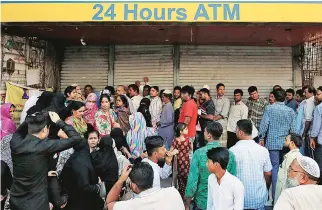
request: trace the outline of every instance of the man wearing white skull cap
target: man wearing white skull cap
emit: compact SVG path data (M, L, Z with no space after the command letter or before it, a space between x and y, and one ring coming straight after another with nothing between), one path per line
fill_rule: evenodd
M309 157L303 156L298 156L292 163L289 168L288 173L288 177L286 181L286 184L289 189L285 189L277 201L276 205L274 206L274 210L321 210L322 204L322 186L316 184L320 176L320 170L318 165L315 160Z

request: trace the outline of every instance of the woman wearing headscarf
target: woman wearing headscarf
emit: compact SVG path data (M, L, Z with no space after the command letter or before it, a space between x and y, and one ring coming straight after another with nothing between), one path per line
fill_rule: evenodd
M138 109L138 112L142 113L142 114L144 117L146 122L146 126L148 127L152 127L152 123L151 116L149 109L150 103L151 103L150 99L146 98L143 98L140 103L140 105Z
M114 110L117 115L118 120L116 121L119 123L120 127L125 135L128 131L130 129L129 118L129 117L131 114L129 107L129 105L127 99L124 95L118 95L116 98L115 110Z
M86 123L90 124L94 126L95 120L95 115L98 110L98 108L96 104L97 98L96 94L94 93L90 93L87 98L86 101L86 109L87 109L84 114L84 116Z
M24 108L22 112L21 111L20 120L20 124L22 124L24 122L27 115L27 111L32 107L35 106L37 101L38 101L38 96L36 95L31 96L29 99L28 99L24 105Z
M68 193L68 201L65 210L102 210L104 203L100 196L100 181L93 167L90 154L90 149L87 140L83 139L83 141L79 144L74 147L74 152L68 160L65 165L60 177L62 181L62 186L64 191Z
M106 192L108 193L118 179L118 175L119 168L118 163L114 149L115 145L115 143L113 146L113 140L112 138L108 136L103 136L105 137L102 137L98 145L99 149L92 152L91 155L92 163L96 173L101 178L102 182L104 182L106 188Z
M157 135L156 129L152 128L146 127L146 123L144 118L142 114L140 113L133 113L135 114L131 115L129 119L130 123L130 129L127 134L126 139L127 143L129 146L131 154L136 158L140 156L146 148L145 149L145 145L144 141L146 137L151 136Z
M28 115L32 114L36 112L40 112L45 109L49 107L50 107L52 100L54 96L54 93L48 91L44 91L38 98L36 105L32 106L28 111L27 109L27 115Z
M86 131L87 133L88 127L84 118L85 105L81 102L77 101L71 101L71 102L68 106L68 108L72 110L72 116L68 117L65 121L66 124L71 125L83 138ZM70 149L62 151L59 156L57 164L57 173L59 176L66 162L73 153L73 148L70 148Z
M1 131L0 138L2 141L3 137L4 137L10 134L13 134L16 130L16 126L13 120L12 119L13 114L15 110L15 106L13 104L9 103L6 103L1 106Z

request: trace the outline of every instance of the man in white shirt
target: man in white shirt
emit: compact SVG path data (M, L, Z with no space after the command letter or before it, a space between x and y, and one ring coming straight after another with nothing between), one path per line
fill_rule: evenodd
M125 169L119 179L110 191L106 199L105 209L108 208L108 210L153 210L184 210L184 205L181 197L179 193L176 189L172 187L166 188L153 188L152 185L153 185L154 173L152 167L148 163L142 162L134 165L133 168L129 167ZM125 201L118 201L120 193L122 189L123 184L128 178L129 176L130 182L130 186L132 191L138 195L133 199Z
M248 108L242 101L243 91L240 89L235 89L234 92L234 101L230 108L227 126L227 147L228 149L233 146L237 143L238 139L236 135L236 130L237 122L242 119L247 119L248 117Z
M304 119L303 117L302 122L304 129L303 134L302 134L304 142L302 147L302 152L304 152L304 155L308 156L310 155L309 148L309 130L311 126L311 123L313 119L313 115L315 107L314 99L315 93L316 95L316 90L314 87L310 86L306 86L303 88L306 101L305 99L303 103L302 101L304 108Z
M167 153L164 143L164 139L160 136L150 136L145 139L145 143L148 155L148 158L143 159L142 162L146 162L152 166L154 173L153 188L158 187L156 188L161 188L160 179L165 179L169 177L172 172L172 166L171 164L173 156ZM159 159L160 160L165 160L165 164L164 165L162 169L158 164Z
M215 106L215 114L213 120L218 122L222 125L223 129L223 134L219 140L222 146L225 147L227 146L227 120L230 107L230 102L228 98L224 96L225 92L225 85L221 83L220 83L216 85L217 92L217 96L213 99Z
M128 86L128 91L129 95L131 98L132 103L135 110L137 111L140 105L140 103L143 98L139 93L139 89L137 85L133 84L132 84Z
M320 176L320 169L316 161L309 157L303 156L298 156L293 161L289 168L288 172L288 176L286 184L289 189L285 189L282 193L273 209L280 210L305 210L303 209L312 210L320 210L322 206L322 186L316 184Z
M225 148L222 147L212 148L207 153L208 160L207 164L208 170L211 173L208 178L208 189L207 210L244 210L244 187L241 181L236 177L231 174L226 170L229 160L229 151Z
M133 114L137 112L134 107L131 99L126 95L125 86L121 85L119 85L118 87L117 85L116 92L116 96L119 95L124 95L126 98L128 102L129 106L129 107L131 114Z

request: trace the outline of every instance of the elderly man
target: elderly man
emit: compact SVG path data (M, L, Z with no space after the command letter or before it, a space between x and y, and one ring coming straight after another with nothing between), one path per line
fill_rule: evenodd
M303 210L301 209L316 210L321 209L322 203L322 186L316 184L320 176L320 170L318 164L312 159L308 157L304 156L298 156L292 163L289 168L288 172L288 176L286 184L290 189L284 190L278 200L274 208L274 209L279 210Z

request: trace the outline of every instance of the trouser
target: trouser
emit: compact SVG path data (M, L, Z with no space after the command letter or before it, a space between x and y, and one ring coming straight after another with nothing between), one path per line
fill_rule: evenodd
M189 141L192 145L192 147L193 147L194 143L195 139L195 137L189 137ZM191 162L192 158L194 149L193 151L193 148L192 149L192 150L189 151L189 159Z
M321 174L319 181L319 185L322 185L322 145L320 144L316 144L314 155L314 157L319 166Z
M236 133L228 131L227 132L227 147L228 149L235 145L237 143L238 139L236 135Z
M307 156L313 158L312 150L311 149L309 143L310 142L310 138L308 137L305 139L303 139L303 143L301 147L300 148L300 153L305 156Z
M196 137L194 143L194 151L206 145L204 137L204 133L201 131L197 131L196 133Z
M269 150L269 153L272 166L273 167L272 172L272 195L274 201L275 195L276 185L277 181L277 177L279 168L280 156L281 150Z
M219 139L219 143L221 144L221 147L225 147L226 149L227 145L227 132L225 128L224 129L222 135Z

